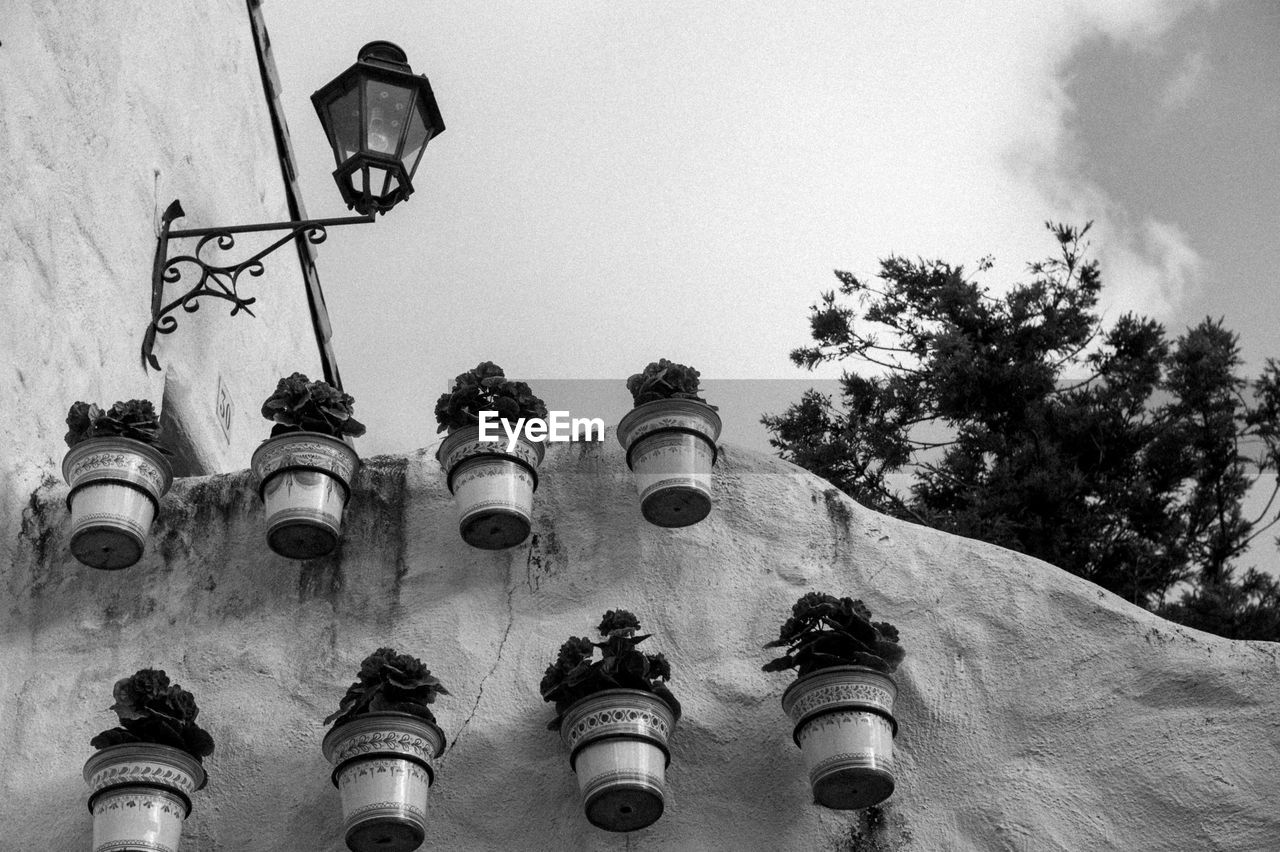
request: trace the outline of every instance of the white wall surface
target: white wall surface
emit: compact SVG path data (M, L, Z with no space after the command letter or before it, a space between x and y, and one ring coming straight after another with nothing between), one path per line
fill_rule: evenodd
M321 368L296 252L286 246L269 259L263 277L247 279L241 293L256 297L255 318L229 315L230 302L205 298L196 314L177 310L177 332L159 337L156 350L163 372L143 371L139 349L150 318L152 266L160 212L177 197L189 215L174 227L218 226L289 219L279 165L245 0L92 3L14 0L0 10L0 257L0 520L0 565L9 563L22 508L43 478L60 476L66 410L77 399L108 406L118 399L150 398L159 409L166 393L210 472L240 469L269 429L256 410L280 376L298 369L316 377ZM231 433L225 437L214 415L220 376L234 405ZM271 235L247 235L236 242L250 253ZM178 296L177 284L169 284L165 301Z
M611 433L604 444L550 446L536 499L534 538L507 552L482 552L462 544L442 474L427 454L369 458L356 483L340 553L306 564L268 553L260 507L247 472L182 480L167 497L143 561L121 573L83 568L68 555L65 485L42 487L25 515L18 560L7 570L0 634L0 801L1 849L88 849L90 823L80 771L92 736L115 722L107 708L113 681L143 666L157 666L195 693L217 745L184 842L186 852L338 852L343 849L338 799L319 749L324 725L366 654L382 644L419 655L452 692L435 706L450 744L433 787L426 850L905 850L961 852L1087 850L1272 850L1279 835L1280 659L1275 644L1228 641L1172 625L1074 576L1024 556L875 515L794 466L728 445L716 470L714 513L697 527L666 531L644 523L621 450ZM803 765L778 701L791 676L761 673L769 642L797 596L812 589L852 595L898 626L909 655L898 673L898 789L885 807L886 827L871 843L850 840L858 816L812 805ZM607 834L586 823L564 749L545 725L554 713L538 696L538 680L565 637L591 633L606 608L632 608L674 668L672 687L686 711L673 737L667 812L656 825L629 836Z

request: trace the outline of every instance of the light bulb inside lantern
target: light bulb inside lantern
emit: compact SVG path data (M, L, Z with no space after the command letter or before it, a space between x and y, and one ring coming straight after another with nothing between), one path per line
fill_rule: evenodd
M387 153L391 151L391 139L387 122L384 117L382 107L373 107L368 127L368 148L381 153Z

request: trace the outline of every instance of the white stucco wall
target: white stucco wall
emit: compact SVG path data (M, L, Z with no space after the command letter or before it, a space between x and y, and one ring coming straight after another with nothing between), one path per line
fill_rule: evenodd
M1227 641L1171 625L1078 578L1027 557L875 515L788 463L727 446L716 471L714 513L696 528L664 531L643 522L621 450L611 436L604 444L550 446L536 500L534 539L496 554L470 549L458 539L454 506L431 456L370 458L357 481L341 553L312 563L289 562L266 551L260 507L246 472L181 481L166 499L144 561L121 573L94 572L68 557L64 485L42 488L25 514L19 559L7 572L0 632L0 848L87 849L90 825L80 773L92 735L113 723L109 694L114 679L153 664L196 693L217 746L184 843L187 852L338 852L342 847L338 798L320 751L323 725L367 652L387 643L421 656L452 692L435 707L451 746L439 765L425 850L875 850L1053 852L1057 850L1274 850L1279 836L1277 755L1280 751L1280 657L1274 644ZM852 840L857 815L815 807L779 699L791 676L761 673L770 640L794 599L809 589L862 597L878 617L898 624L909 655L899 672L898 789L885 808L886 829L871 839ZM566 636L589 634L606 608L634 609L674 667L672 687L686 710L673 738L667 812L656 825L629 836L607 834L586 823L562 745L544 726L553 713L537 694L542 671Z
M264 277L248 279L241 292L256 297L255 318L229 316L230 302L205 298L196 314L177 310L177 332L159 337L156 350L163 372L143 371L139 349L150 318L152 266L160 212L177 197L189 215L174 227L218 226L288 219L284 188L245 0L127 0L105 3L15 0L4 4L0 19L0 264L0 394L6 400L0 418L0 564L8 562L22 506L43 476L58 476L66 411L76 399L108 404L127 398L149 398L159 407L166 394L210 470L239 470L266 433L257 409L280 375L299 370L318 376L321 366L296 252L286 246L269 260ZM214 417L219 376L236 406L229 440ZM271 235L246 235L237 242L249 250ZM180 294L169 284L166 302Z

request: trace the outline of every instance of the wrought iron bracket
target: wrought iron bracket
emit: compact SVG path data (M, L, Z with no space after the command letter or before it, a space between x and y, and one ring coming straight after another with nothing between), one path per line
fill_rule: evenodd
M225 227L171 230L172 220L186 216L180 203L176 199L165 210L161 220L152 278L151 321L146 330L141 350L143 365L159 371L160 365L153 352L157 334L170 334L177 328L177 317L170 315L179 307L188 312L198 311L200 297L213 297L232 302L231 316L242 312L255 316L250 308L257 298L243 298L237 290L242 274L258 277L264 273L263 258L289 242L302 237L315 246L327 239L327 227L373 223L374 213L358 216L265 223ZM215 263L203 256L212 242L218 251L225 252L235 248L235 234L277 231L289 230L289 233L242 261L235 263ZM164 285L184 282L183 264L191 266L193 285L179 296L166 303L164 297ZM192 252L168 257L170 239L199 238Z

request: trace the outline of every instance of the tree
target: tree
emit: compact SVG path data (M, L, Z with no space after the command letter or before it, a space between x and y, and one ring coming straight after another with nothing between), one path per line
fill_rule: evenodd
M1280 640L1280 583L1238 562L1250 544L1278 521L1272 511L1279 482L1261 515L1245 518L1243 500L1260 475L1280 468L1280 366L1270 358L1254 383L1242 378L1237 336L1208 318L1170 343L1160 323L1128 313L1106 328L1095 311L1102 283L1097 260L1086 259L1088 229L1048 223L1059 253L1028 267L1031 279L997 296L965 276L963 268L934 260L883 259L875 282L838 270L839 292L826 292L810 312L813 345L793 350L791 360L801 367L851 360L862 372L843 372L840 409L830 396L811 389L782 414L762 417L781 456L813 471L864 504L893 516L1008 547L1052 563L1179 622L1230 637ZM911 487L902 494L889 479L909 471ZM989 257L978 264L983 273L993 268Z

